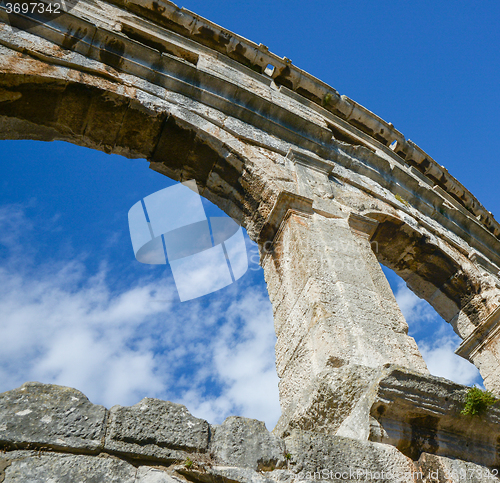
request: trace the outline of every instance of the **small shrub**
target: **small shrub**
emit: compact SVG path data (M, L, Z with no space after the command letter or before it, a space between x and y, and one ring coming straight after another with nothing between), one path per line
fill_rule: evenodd
M409 203L405 200L398 194L395 195L396 200L403 204L404 206L409 207Z
M465 408L460 412L464 415L479 416L485 413L489 407L499 402L489 391L483 391L476 387L471 387L468 392L465 399Z
M327 93L324 98L323 101L323 106L325 107L330 104L330 102L332 98L333 97L331 93Z
M184 463L184 466L189 469L190 468L193 466L193 461L188 457Z
M286 459L289 460L293 457L292 456L291 453L286 453L285 456Z

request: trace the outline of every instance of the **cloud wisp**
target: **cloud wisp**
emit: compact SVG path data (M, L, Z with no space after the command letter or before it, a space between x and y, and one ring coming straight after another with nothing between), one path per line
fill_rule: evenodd
M46 260L42 263L35 263L34 258L22 254L34 252L37 248L17 236L16 227L37 223L26 218L21 208L11 206L0 209L2 262L0 269L0 329L4 349L0 354L0 391L12 389L29 380L72 386L84 392L92 401L107 406L136 404L143 396L156 397L186 404L193 413L212 422L220 422L227 416L234 414L263 419L271 429L279 416L277 379L274 363L274 338L271 305L263 287L243 281L215 294L187 303L179 303L173 281L164 277L163 272L140 279L118 290L113 288L113 268L110 263L104 264L94 273L90 273L84 259L62 260ZM7 223L15 215L16 223Z
M407 288L402 280L393 283L396 287L395 292L396 299L410 327L410 332L414 332L418 346L431 374L445 378L463 385L482 384L482 379L477 368L472 364L454 353L455 349L459 346L461 339L453 332L452 327L443 320L427 302L419 298Z

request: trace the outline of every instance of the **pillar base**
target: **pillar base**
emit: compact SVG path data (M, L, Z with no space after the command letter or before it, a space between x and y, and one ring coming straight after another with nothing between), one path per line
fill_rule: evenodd
M500 437L500 407L490 407L483 416L462 415L468 388L443 378L414 372L402 367L389 364L377 369L347 363L342 367L326 370L316 376L315 389L309 396L308 401L300 401L303 405L284 413L278 422L273 433L284 438L295 430L312 430L327 434L392 445L415 462L424 453L465 460L490 467L500 467L500 453L497 442Z

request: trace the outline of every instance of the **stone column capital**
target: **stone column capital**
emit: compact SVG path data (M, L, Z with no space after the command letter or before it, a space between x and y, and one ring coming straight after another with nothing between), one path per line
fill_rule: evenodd
M267 242L273 242L277 234L280 230L283 224L292 212L308 217L313 214L313 200L299 194L287 191L280 192L272 209L259 235L258 242L261 245Z
M497 306L488 316L460 345L454 352L467 360L473 360L475 355L483 350L491 342L499 336L500 332L500 306Z
M366 239L370 240L378 226L379 222L371 218L358 214L352 211L349 216L348 221L350 227L352 231Z

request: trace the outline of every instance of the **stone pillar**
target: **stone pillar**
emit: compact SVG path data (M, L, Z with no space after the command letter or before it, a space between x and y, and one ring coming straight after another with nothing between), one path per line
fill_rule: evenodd
M494 393L497 397L500 396L500 306L490 313L470 334L461 344L455 352L467 360L471 361L480 371L485 387Z
M380 368L389 363L396 364L417 372L429 373L413 338L407 335L408 327L368 240L378 224L374 221L353 213L344 217L326 217L314 212L312 200L296 195L282 194L274 209L275 217L281 217L281 223L274 222L277 229L273 240L262 243L264 251L262 261L269 293L274 311L275 330L277 335L276 354L277 373L280 378L280 398L282 417L277 427L279 433L294 427L305 429L321 426L318 417L324 421L324 431L334 433L349 414ZM330 395L321 394L325 389Z

